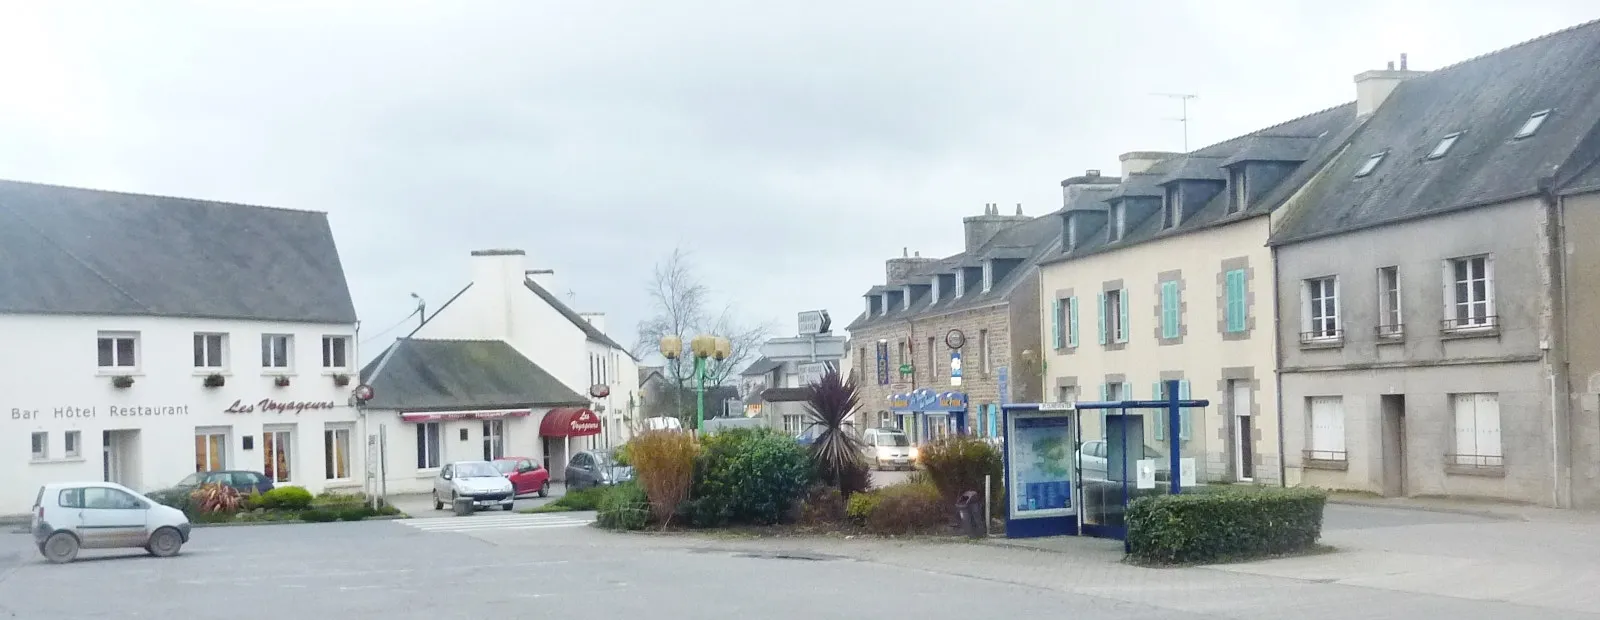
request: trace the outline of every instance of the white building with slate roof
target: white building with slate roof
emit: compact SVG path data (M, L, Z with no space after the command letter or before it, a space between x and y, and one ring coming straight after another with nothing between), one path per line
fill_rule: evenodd
M43 483L107 479L140 490L162 489L199 470L246 470L317 492L330 488L359 488L363 479L362 428L348 399L355 382L356 315L327 218L323 213L0 181L0 426L0 468L0 515L26 513Z

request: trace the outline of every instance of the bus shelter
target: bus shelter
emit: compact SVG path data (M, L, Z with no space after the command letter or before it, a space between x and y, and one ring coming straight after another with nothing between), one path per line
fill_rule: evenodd
M1058 535L1083 535L1123 540L1127 537L1124 517L1129 501L1143 494L1177 494L1197 483L1197 460L1182 453L1187 436L1177 429L1190 429L1197 415L1184 412L1209 406L1208 400L1182 398L1178 381L1165 381L1162 400L1130 400L1058 403L1004 404L1004 455L1007 538L1022 538ZM1166 447L1164 454L1149 447L1152 443Z

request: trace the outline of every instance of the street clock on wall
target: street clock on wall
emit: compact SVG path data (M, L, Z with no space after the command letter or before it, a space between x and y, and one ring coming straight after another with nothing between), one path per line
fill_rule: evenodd
M966 337L962 331L958 329L951 329L946 335L945 340L946 344L952 349L961 349L966 342Z

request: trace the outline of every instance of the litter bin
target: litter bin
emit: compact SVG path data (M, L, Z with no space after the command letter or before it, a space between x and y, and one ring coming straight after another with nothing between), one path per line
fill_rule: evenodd
M467 516L474 513L474 507L472 498L458 498L453 500L453 510L455 515L460 516Z
M975 491L968 491L961 494L955 503L958 519L963 532L967 537L976 539L985 537L984 526L983 505Z

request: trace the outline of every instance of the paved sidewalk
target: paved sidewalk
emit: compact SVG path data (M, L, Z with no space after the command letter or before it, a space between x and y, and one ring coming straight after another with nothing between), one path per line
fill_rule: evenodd
M448 505L444 511L434 511L431 494L425 493L419 494L391 494L387 496L388 502L409 516L416 518L422 518L444 516L450 512ZM540 498L535 495L520 496L515 502L516 510L540 506L553 501L565 494L565 488L563 483L552 481L550 485L549 496L545 498Z
M1342 493L1331 493L1328 501L1333 504L1478 516L1502 520L1600 524L1600 511L1549 508L1534 505L1465 498L1423 497L1404 497L1388 498L1364 494Z

